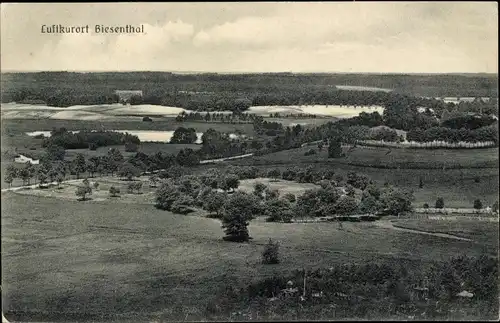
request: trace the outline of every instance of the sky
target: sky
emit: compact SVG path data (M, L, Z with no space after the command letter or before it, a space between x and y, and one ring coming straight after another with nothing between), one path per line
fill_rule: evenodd
M498 73L498 4L493 2L291 2L219 3L32 3L1 3L1 71L174 71L229 72L296 72L393 73ZM42 25L54 24L69 26L89 25L91 32L96 24L109 26L144 25L145 34L41 34Z

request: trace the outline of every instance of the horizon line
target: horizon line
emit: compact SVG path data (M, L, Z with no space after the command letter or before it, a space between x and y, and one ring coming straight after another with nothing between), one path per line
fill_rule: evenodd
M269 72L259 71L196 71L174 70L28 70L7 70L0 70L0 73L65 73L63 72L70 73L161 73L184 74L362 74L385 75L475 75L480 74L493 75L497 75L499 72L352 72L330 71L302 71L298 72L290 71L273 71Z

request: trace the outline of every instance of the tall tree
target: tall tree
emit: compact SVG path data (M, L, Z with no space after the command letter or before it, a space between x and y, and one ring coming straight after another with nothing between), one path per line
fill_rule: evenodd
M249 221L253 219L260 212L258 199L254 196L240 192L237 192L228 198L225 204L222 219L222 226L226 235L223 240L240 242L247 241L250 239L248 228Z

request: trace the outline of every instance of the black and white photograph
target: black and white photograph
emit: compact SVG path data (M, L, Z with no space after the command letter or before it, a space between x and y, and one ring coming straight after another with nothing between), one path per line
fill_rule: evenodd
M1 269L2 322L113 322L384 321L499 321L498 2L438 2L344 2L236 2L0 3L1 59Z

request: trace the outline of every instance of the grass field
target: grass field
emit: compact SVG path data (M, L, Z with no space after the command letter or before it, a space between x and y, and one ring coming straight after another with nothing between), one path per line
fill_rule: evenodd
M393 220L393 225L397 227L405 228L436 233L444 233L466 238L479 242L494 248L498 248L499 235L498 230L498 222L480 221L472 219L461 219L459 216L451 219L441 219L437 220L425 219L407 219Z
M245 192L250 193L254 190L254 185L257 183L261 183L267 186L268 188L278 190L281 196L285 194L290 193L294 194L297 196L303 194L306 190L319 188L319 186L314 184L306 183L295 183L297 182L283 180L281 179L277 181L269 178L259 178L253 179L241 180L238 189Z
M332 223L290 224L267 223L262 220L253 220L249 228L253 240L249 243L240 244L222 241L223 233L217 220L194 216L184 216L158 210L151 204L87 201L81 202L52 198L2 193L2 218L3 308L7 318L12 310L26 320L49 320L59 314L95 320L112 317L117 320L122 317L112 315L122 313L129 318L136 314L148 320L160 317L169 320L179 313L183 317L197 317L216 289L229 284L243 286L255 280L278 273L286 273L295 268L317 268L345 262L365 263L383 258L426 261L447 259L452 256L465 253L471 256L485 253L495 255L499 249L480 241L468 242L400 232L375 226L370 223L346 223L343 230L338 230L337 225ZM260 254L269 237L280 241L283 260L279 265L267 266L260 264Z
M261 156L257 156L252 159L257 163L267 164L272 163L294 164L301 163L307 164L318 163L342 164L380 168L413 168L417 169L440 168L472 168L477 167L481 168L485 167L498 168L498 148L474 149L411 149L362 147L352 148L344 147L343 150L346 155L344 158L332 159L328 158L328 153L326 147L321 151L314 147L304 147L282 151ZM308 156L303 155L311 148L317 150L316 154Z

